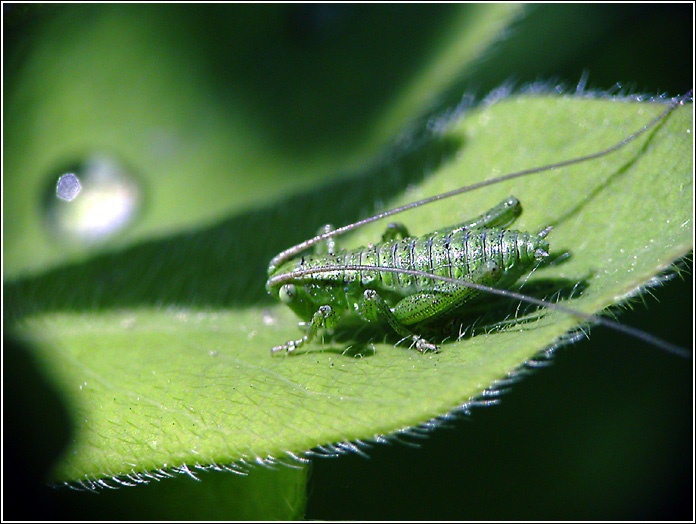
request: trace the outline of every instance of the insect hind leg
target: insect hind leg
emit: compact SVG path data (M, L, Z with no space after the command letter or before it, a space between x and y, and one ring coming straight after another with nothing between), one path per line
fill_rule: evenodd
M510 196L494 207L475 218L464 222L452 227L451 230L472 230L486 228L505 228L514 222L520 215L522 211L522 207L520 202L515 196ZM408 231L405 225L401 223L390 223L382 236L382 242L403 239L411 236Z
M407 328L399 319L380 295L374 290L368 289L363 294L363 298L358 305L358 314L365 320L369 322L386 321L391 327L396 332L401 336L413 338L417 350L422 353L426 351L439 352L438 346L427 341Z
M510 225L519 217L522 212L522 207L520 202L515 196L511 196L474 219L467 221L456 226L452 229L458 229L471 230L485 228L504 228Z

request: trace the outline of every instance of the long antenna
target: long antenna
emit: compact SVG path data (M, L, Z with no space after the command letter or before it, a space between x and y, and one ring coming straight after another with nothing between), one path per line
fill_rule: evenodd
M505 181L511 180L546 171L554 170L602 157L608 155L625 146L638 138L665 118L679 106L691 99L693 91L689 90L684 96L674 98L668 108L648 123L630 135L614 145L601 151L587 155L563 161L512 173L459 188L382 212L370 217L314 237L281 252L272 259L269 265L269 274L273 273L278 266L286 260L302 252L325 239L340 235L367 224L392 216L410 209L458 195L470 191Z

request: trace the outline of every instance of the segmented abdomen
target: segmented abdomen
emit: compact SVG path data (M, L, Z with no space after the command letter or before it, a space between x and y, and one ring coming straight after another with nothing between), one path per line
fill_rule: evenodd
M387 242L342 253L337 255L336 268L354 265L388 267L415 270L456 279L469 279L488 265L490 261L494 262L498 270L502 270L501 280L514 281L531 268L535 262L546 254L548 243L539 236L516 231L499 229L486 229L470 231L458 229L443 233L436 232L422 237ZM340 278L345 282L358 280L365 286L385 288L397 291L404 290L428 289L433 287L433 280L425 278L385 271L359 271L343 270Z

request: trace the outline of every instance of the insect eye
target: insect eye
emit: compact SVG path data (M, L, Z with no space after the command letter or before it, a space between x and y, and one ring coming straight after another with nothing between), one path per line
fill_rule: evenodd
M279 291L279 298L283 303L288 304L294 301L296 294L296 289L295 285L291 284L286 284L281 287Z

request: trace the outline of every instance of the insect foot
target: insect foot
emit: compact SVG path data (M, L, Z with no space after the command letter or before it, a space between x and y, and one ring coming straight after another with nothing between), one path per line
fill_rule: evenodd
M534 256L537 261L541 261L550 255L547 250L540 247L535 250ZM552 230L554 226L548 226L537 234L537 238L544 239Z
M425 353L426 351L430 351L435 353L439 352L439 348L437 345L430 343L418 335L414 335L413 337L415 344L416 349L421 353Z
M270 350L272 355L284 352L288 354L295 351L296 347L302 343L302 340L295 341L288 341L286 344L275 346Z
M323 305L314 313L311 320L307 325L307 329L305 334L302 338L295 340L291 340L284 344L271 348L271 354L273 355L284 352L287 354L291 354L304 345L312 340L316 335L319 329L323 327L330 327L331 323L335 316L333 309L327 305Z

